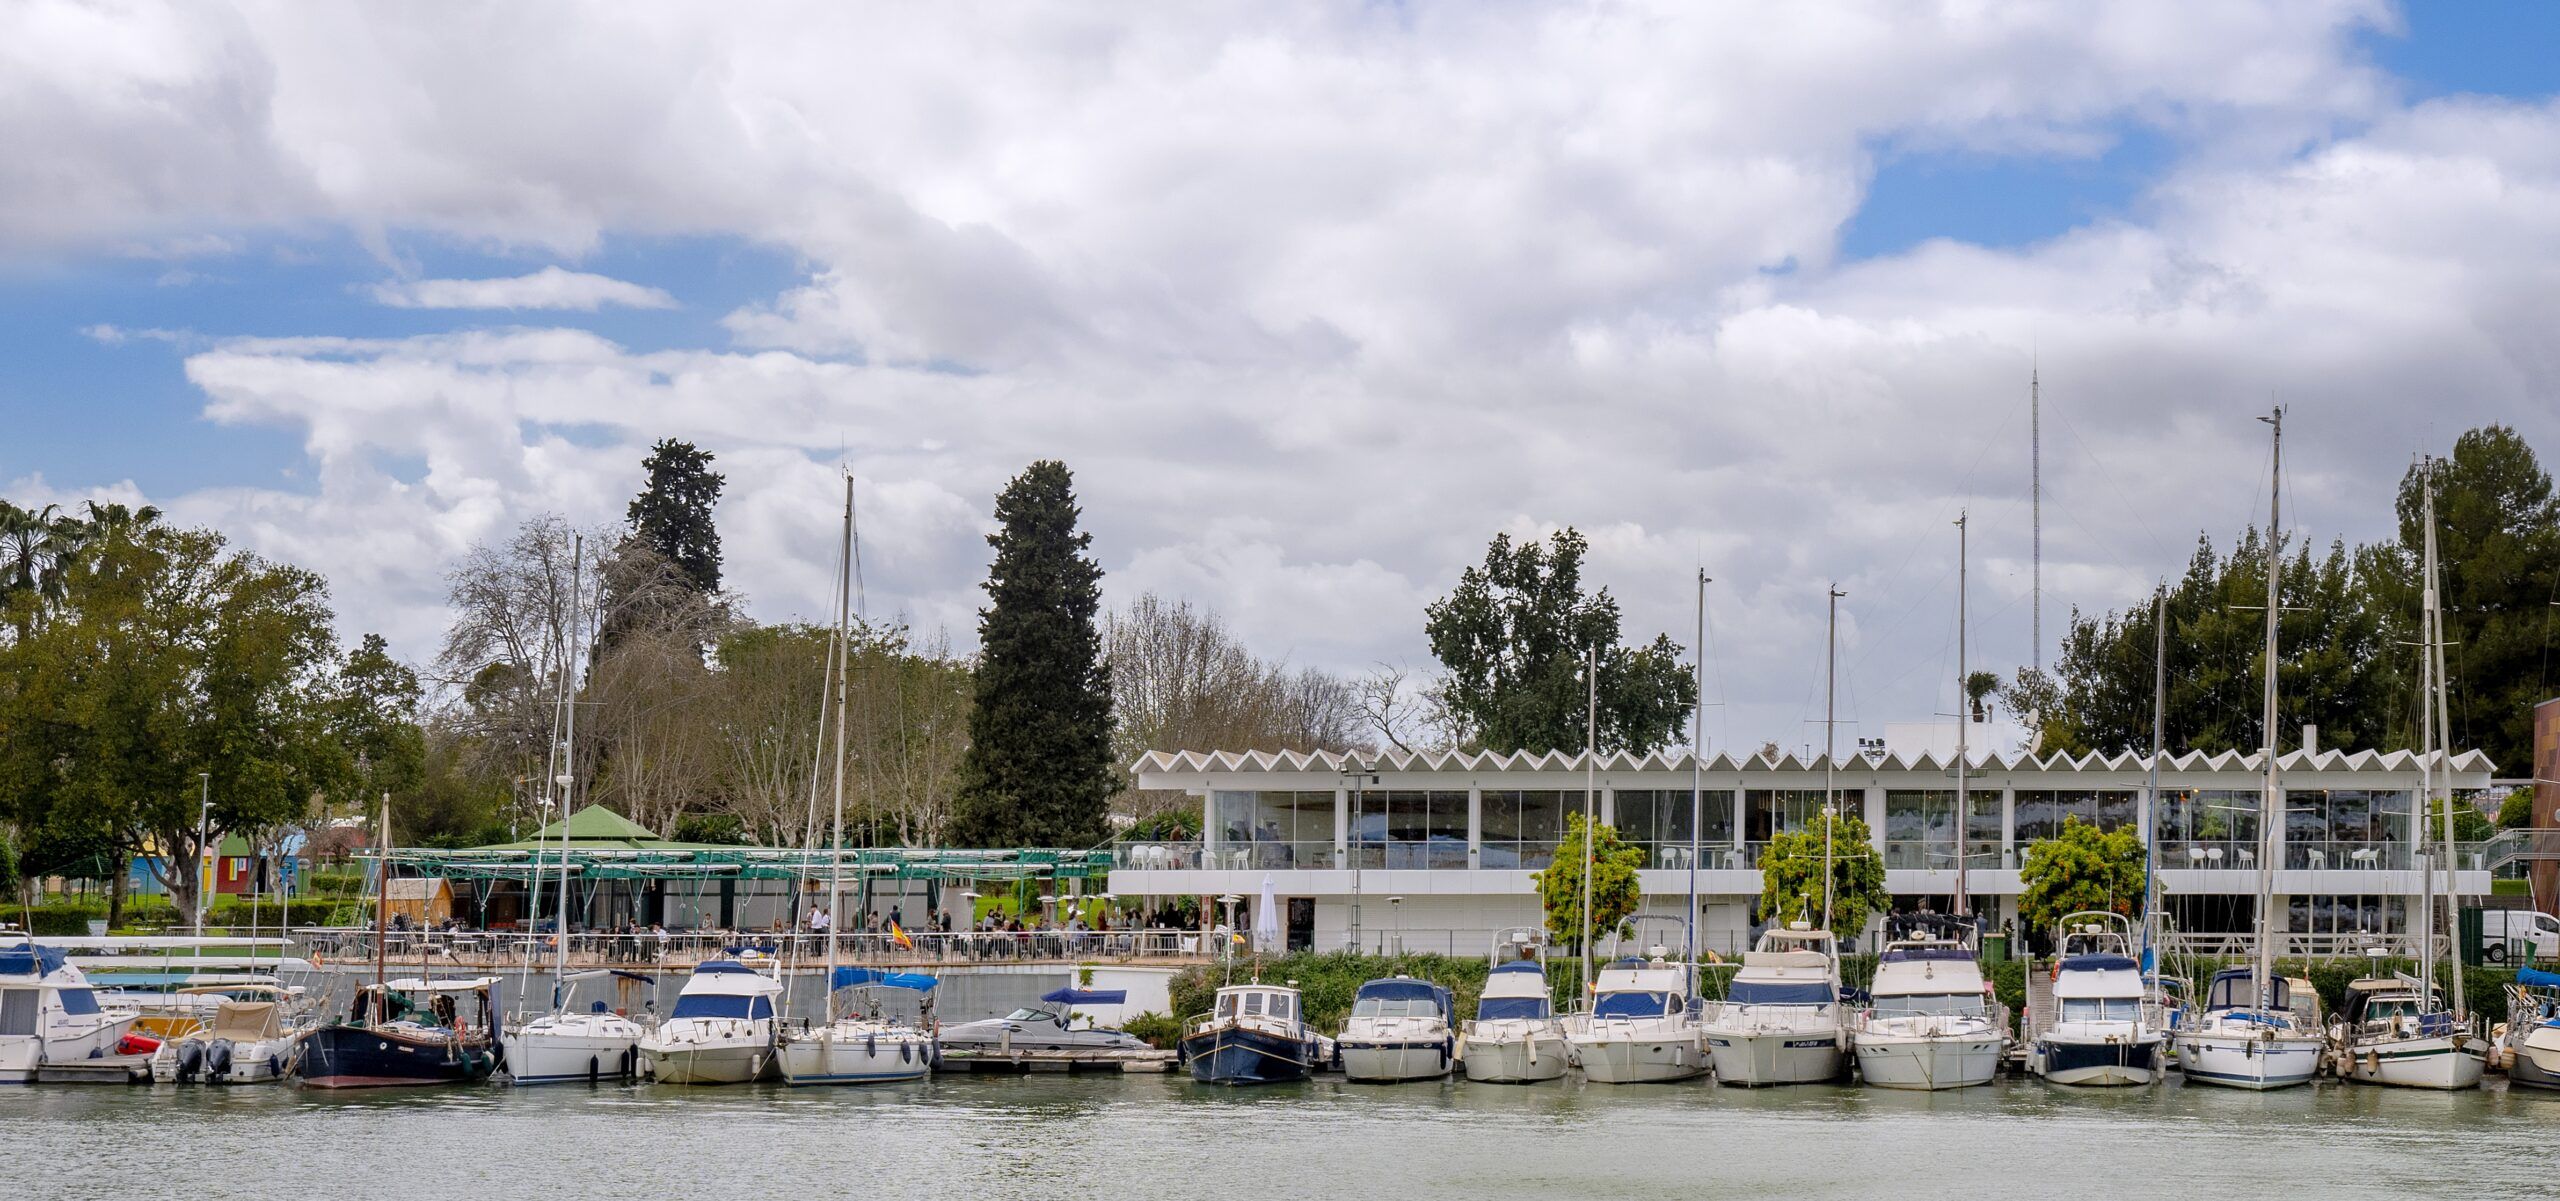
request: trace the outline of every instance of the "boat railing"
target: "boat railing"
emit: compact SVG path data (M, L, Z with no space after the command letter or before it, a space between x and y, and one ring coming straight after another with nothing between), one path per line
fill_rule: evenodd
M1218 956L1222 936L1187 930L1049 930L1029 931L905 932L755 932L710 930L655 932L572 931L567 937L572 966L690 966L699 962L751 952L780 960L808 963L826 959L831 942L837 960L850 963L905 965L1069 961L1205 960ZM377 950L394 964L427 962L438 967L483 964L510 966L553 961L559 954L558 936L547 932L443 930L378 932L369 928L307 927L293 932L299 950L316 965L372 960Z

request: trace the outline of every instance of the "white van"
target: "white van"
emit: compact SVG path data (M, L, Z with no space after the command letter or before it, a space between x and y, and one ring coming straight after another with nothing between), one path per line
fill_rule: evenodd
M2512 958L2545 959L2560 956L2560 918L2531 909L2489 909L2482 911L2484 954L2492 962L2505 962Z

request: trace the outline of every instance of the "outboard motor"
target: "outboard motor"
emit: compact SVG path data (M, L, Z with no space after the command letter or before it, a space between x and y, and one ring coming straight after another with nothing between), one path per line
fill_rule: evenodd
M200 1041L191 1039L179 1042L176 1050L177 1070L177 1081L184 1082L194 1080L201 1071L205 1045Z
M204 1071L208 1082L220 1083L228 1081L231 1071L234 1047L230 1039L216 1039L207 1047L203 1062Z

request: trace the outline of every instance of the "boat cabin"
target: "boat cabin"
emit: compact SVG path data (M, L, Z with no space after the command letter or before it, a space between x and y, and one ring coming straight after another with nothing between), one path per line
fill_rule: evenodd
M1253 984L1225 987L1218 990L1212 1020L1219 1022L1245 1020L1275 1021L1293 1026L1302 1020L1299 990L1288 987Z
M1477 1019L1481 1021L1526 1020L1545 1020L1554 1017L1551 992L1540 965L1532 960L1515 960L1493 968L1480 995Z
M1676 1016L1689 1007L1686 965L1671 964L1659 958L1650 960L1627 958L1611 963L1599 971L1592 1013L1594 1017L1631 1019Z
M2229 1010L2256 1010L2262 1008L2253 968L2243 966L2226 968L2216 973L2206 990L2205 1011L2210 1012ZM2298 978L2276 977L2264 1008L2290 1012L2314 1029L2318 1026L2319 1000L2309 982Z
M366 984L358 988L347 1019L350 1025L379 1025L399 1021L457 1030L491 1030L499 1009L494 993L500 982L497 977L443 980L395 979L383 984Z
M2441 990L2429 994L2417 980L2402 975L2361 978L2349 983L2339 1019L2347 1025L2403 1025L2422 1028L2435 1023L2450 1027L2451 1017L2445 1010Z
M1440 985L1406 976L1367 981L1356 991L1351 1018L1437 1018L1445 1022L1452 1019L1454 1006L1451 992Z

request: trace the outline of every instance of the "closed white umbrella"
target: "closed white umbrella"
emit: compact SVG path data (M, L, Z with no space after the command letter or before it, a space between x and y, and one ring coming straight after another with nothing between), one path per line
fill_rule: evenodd
M1261 883L1261 890L1253 921L1253 947L1258 952L1277 952L1281 950L1282 942L1274 879L1267 873Z

